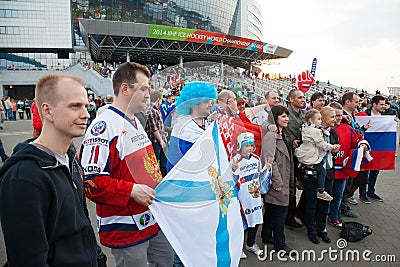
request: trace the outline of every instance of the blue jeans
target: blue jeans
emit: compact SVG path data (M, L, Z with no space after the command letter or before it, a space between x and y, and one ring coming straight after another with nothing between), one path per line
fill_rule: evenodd
M155 154L156 157L159 162L159 164L162 176L164 178L167 173L167 167L166 169L167 162L167 158L163 148L161 147L160 143L156 142L152 142L152 144Z
M333 187L332 194L333 199L330 203L330 205L329 218L333 221L339 220L339 209L342 199L344 190L346 185L347 179L335 179L333 183Z
M267 202L263 218L264 222L262 226L262 231L261 236L264 244L271 238L273 233L274 244L274 248L277 252L286 248L284 230L284 226L287 214L288 214L288 206L280 206L268 203Z
M257 229L258 231L258 225L253 226L255 227L249 227L247 230L247 239L246 244L251 247L252 246L255 244Z
M326 170L324 166L325 161L323 160L318 164L314 165L314 168L318 171L317 186L317 187L315 191L319 190L318 191L319 193L323 193L324 189L324 186L326 174Z
M373 196L375 193L375 187L377 179L379 174L379 170L371 170L369 171L368 180L368 190L367 192L366 184L360 185L359 188L359 193L360 197L363 196Z
M319 232L323 232L326 228L326 223L330 205L331 202L320 200L318 200L318 203L319 207L317 208L316 215L317 231ZM325 191L332 196L333 191L334 177L334 171L332 168L331 170L327 170L327 177L329 176L329 172L331 171L331 179L326 179L325 182Z
M326 219L328 215L330 202L325 201L317 199L317 207L315 211L315 215L316 231L323 231L326 227ZM308 208L307 203L307 195L304 189L297 206L296 215L306 226L309 233L315 231L312 227L308 226L306 222L306 212ZM334 169L327 169L327 174L325 180L325 191L332 196L332 192L334 180ZM308 190L307 191L312 192Z
M6 110L7 112L7 117L9 121L14 120L16 119L14 118L12 109L8 109Z

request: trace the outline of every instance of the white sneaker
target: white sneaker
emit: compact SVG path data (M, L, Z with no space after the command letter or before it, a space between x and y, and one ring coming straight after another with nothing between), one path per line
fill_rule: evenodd
M254 245L250 247L246 244L246 250L251 252L255 254L256 255L261 255L263 253L263 249L262 251L259 246L255 243Z
M354 200L354 197L349 197L347 200L349 204L356 205L358 204L358 202L355 198Z
M247 257L247 256L242 250L242 253L240 259L246 259Z
M333 200L333 197L332 197L325 191L322 193L317 192L316 196L317 198L322 200L329 201Z

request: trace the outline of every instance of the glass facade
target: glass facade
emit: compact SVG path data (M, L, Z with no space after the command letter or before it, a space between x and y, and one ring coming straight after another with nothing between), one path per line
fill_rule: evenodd
M72 0L72 10L74 18L89 18L116 21L131 22L151 24L160 24L168 26L197 29L234 35L259 40L261 39L261 15L258 4L255 0L179 0L76 0ZM241 24L251 17L252 24ZM77 21L75 21L75 28L77 28ZM251 11L251 16L247 14Z
M60 59L56 53L0 53L0 69L17 70L61 70L66 68L71 65L71 60L75 54L75 53L70 54L68 59Z
M257 40L261 40L261 14L257 0L121 0L0 0L0 69L57 69L64 68L79 60L83 61L90 60L89 52L71 53L74 46L85 46L80 35L77 18L91 18L95 19L165 25L185 28L200 29L213 32L219 32ZM62 50L64 55L60 57L57 52Z
M63 68L69 65L69 52L72 52L73 42L71 18L71 2L68 0L27 0L23 1L11 0L6 1L0 0L0 69L52 69ZM64 55L59 59L57 52L61 51Z
M72 47L71 12L71 6L70 1L50 0L20 1L6 1L0 0L0 48L63 48L67 49Z

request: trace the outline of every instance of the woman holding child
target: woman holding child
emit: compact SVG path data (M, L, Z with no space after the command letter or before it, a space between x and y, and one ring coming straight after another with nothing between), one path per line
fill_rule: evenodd
M304 130L308 127L314 127L314 131L318 132L320 136L318 143L313 145L317 151L313 153L318 160L312 164L308 164L304 171L304 176L302 180L306 202L305 217L305 224L307 228L308 237L310 241L316 244L320 243L320 237L326 244L331 242L326 231L326 222L329 206L329 202L331 198L334 175L333 160L340 147L338 144L338 138L336 132L332 129L335 125L335 112L333 108L329 107L324 107L319 111L315 110L311 110L306 113L305 120ZM295 153L301 151L302 146L306 146L308 141L303 140L303 143ZM303 134L303 138L308 135ZM302 162L301 156L299 161ZM308 160L312 157L308 157Z

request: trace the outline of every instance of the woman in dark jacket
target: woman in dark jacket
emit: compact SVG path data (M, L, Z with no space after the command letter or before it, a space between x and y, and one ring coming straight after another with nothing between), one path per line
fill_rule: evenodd
M327 201L317 199L316 195L317 185L317 180L315 179L315 175L309 175L305 174L302 180L304 191L302 195L301 203L305 204L304 210L305 216L305 224L307 228L308 236L310 241L316 244L320 243L320 238L326 243L330 243L331 241L325 229L329 206L329 202ZM325 141L331 144L338 144L338 138L337 134L333 129L335 125L336 115L334 108L328 106L321 109L321 115L323 136ZM333 161L338 151L332 150L332 152L327 152L324 157L325 167L327 173L324 188L328 194L332 194L332 189L334 178L334 168Z
M261 235L263 243L267 243L273 236L274 249L277 251L283 250L289 253L291 249L285 244L284 225L288 210L289 200L289 182L293 177L293 158L291 152L290 146L286 140L283 131L287 126L289 119L289 112L287 108L281 105L273 106L271 110L273 115L274 123L277 128L277 132L267 132L262 143L262 159L267 161L266 164L272 164L271 188L265 198L266 206L264 216L264 222Z

